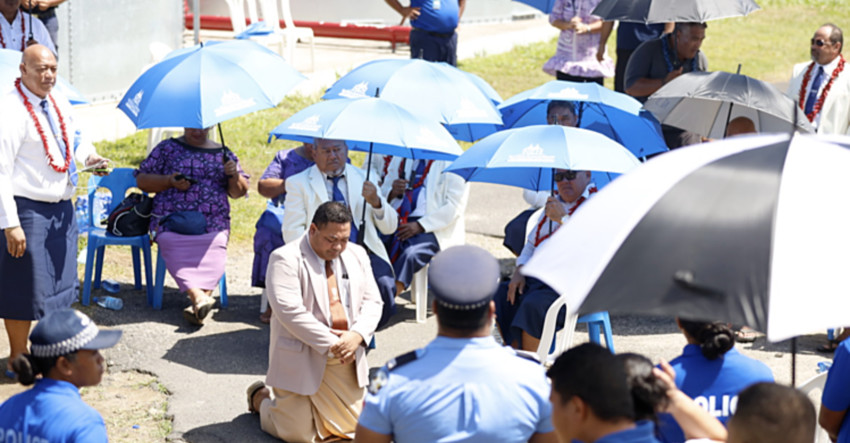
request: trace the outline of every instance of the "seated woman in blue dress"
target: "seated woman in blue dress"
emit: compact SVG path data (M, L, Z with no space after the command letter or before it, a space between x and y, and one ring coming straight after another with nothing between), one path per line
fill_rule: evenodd
M678 388L726 425L730 417L734 414L738 393L753 384L760 382L773 382L774 378L770 369L763 363L740 353L734 346L734 333L728 324L719 322L703 322L677 319L677 323L684 335L688 343L679 357L669 362L676 374L675 383ZM669 414L660 414L659 433L665 442L680 442L685 440L681 429Z
M278 151L258 182L258 191L260 195L271 200L269 205L274 206L265 211L255 225L254 246L254 257L251 280L253 287L265 288L266 269L271 252L275 249L284 245L282 230L282 213L284 209L285 192L285 180L290 176L298 173L308 168L314 164L312 154L312 144L305 143L294 149L287 149ZM266 302L261 308L260 321L266 324L270 323L271 313Z

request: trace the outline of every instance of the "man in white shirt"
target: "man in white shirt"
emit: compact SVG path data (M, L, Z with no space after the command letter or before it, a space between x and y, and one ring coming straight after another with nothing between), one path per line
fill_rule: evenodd
M845 60L841 53L843 45L843 34L840 28L833 24L828 23L821 26L815 33L810 42L810 50L812 61L795 65L787 93L791 98L797 101L801 111L805 114L818 134L850 134L850 108L846 105L850 99L850 73L845 71Z
M348 149L344 140L316 139L312 149L315 164L307 169L288 178L285 184L286 189L285 208L282 227L284 241L289 244L303 234L309 227L311 218L319 206L326 201L340 201L350 209L354 218L351 231L351 239L354 244L360 235L363 240L362 244L369 254L372 270L384 304L382 317L379 326L384 325L395 312L395 279L388 254L378 234L392 234L398 226L396 211L387 208L388 204L378 188L371 180L367 180L362 170L347 163Z
M0 21L0 48L3 48L23 52L28 45L35 44L41 44L48 48L55 56L57 53L53 42L48 31L42 22L39 19L31 20L30 15L20 10L21 0L0 0L0 13L3 17ZM28 42L31 33L34 42Z
M525 244L516 262L516 267L508 285L503 283L495 297L498 325L505 343L517 348L533 352L537 351L546 313L550 305L557 299L558 295L554 290L539 280L523 276L519 271L530 259L537 247L548 239L559 227L563 225L580 205L595 192L596 188L591 181L591 171L576 171L557 169L554 175L558 195L549 197L534 227L529 233ZM559 329L563 324L563 318L559 318Z
M460 176L442 172L450 162L431 160L414 160L394 156L388 165L387 174L383 181L382 190L388 197L388 201L398 214L399 226L395 234L386 237L387 248L396 278L396 289L399 294L411 284L414 274L427 265L435 254L450 247L465 244L464 214L470 188Z
M77 146L77 127L72 117L72 108L65 97L51 92L56 78L56 60L50 49L42 45L25 47L20 67L21 77L12 89L0 99L0 227L4 234L0 239L0 316L4 319L11 350L11 360L25 351L31 321L39 319L52 310L69 307L77 297L78 281L76 271L77 233L72 197L75 191L76 173L74 160L105 170L109 162L98 155L91 143L82 139Z

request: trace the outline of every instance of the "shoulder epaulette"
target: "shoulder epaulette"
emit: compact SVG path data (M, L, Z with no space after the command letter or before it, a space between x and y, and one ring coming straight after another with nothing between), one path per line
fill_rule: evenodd
M406 364L416 360L418 357L417 353L415 350L398 356L392 359L387 362L386 366L389 371L392 371Z
M367 390L373 395L377 395L381 388L385 386L389 381L389 372L417 359L418 357L417 352L414 350L396 357L388 361L386 365L376 370L370 378L370 383Z

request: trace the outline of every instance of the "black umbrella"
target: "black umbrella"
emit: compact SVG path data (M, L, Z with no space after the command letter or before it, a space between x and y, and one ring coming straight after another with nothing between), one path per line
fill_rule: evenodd
M752 0L602 0L591 13L609 21L617 20L622 21L648 23L685 22L695 22L702 23L711 20L740 16L744 16L761 8Z
M846 296L850 263L850 206L845 203L850 190L850 149L813 136L777 134L766 136L746 136L665 153L612 182L582 206L566 224L536 252L523 273L540 279L566 297L568 306L579 307L579 313L602 311L680 316L699 320L717 320L748 325L766 332L769 340L777 341L822 329L850 324L850 297Z
M794 125L798 131L808 133L814 132L804 114L796 112L796 102L770 84L744 75L720 71L714 72L692 72L684 74L671 81L652 94L644 105L661 123L687 130L710 138L723 138L729 119L740 116L747 117L755 123L758 132L788 132ZM796 120L796 125L791 124Z

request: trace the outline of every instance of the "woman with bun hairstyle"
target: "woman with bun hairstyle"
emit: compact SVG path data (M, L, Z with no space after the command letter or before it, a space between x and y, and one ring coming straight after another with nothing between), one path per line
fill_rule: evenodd
M759 382L773 382L774 378L770 369L759 361L741 354L734 346L734 333L728 324L720 322L704 322L687 320L679 318L677 322L688 343L680 356L672 360L670 364L675 372L675 385L683 392L725 425L736 409L738 393L749 386ZM679 442L686 441L682 431L670 414L659 415L659 433L665 442Z

